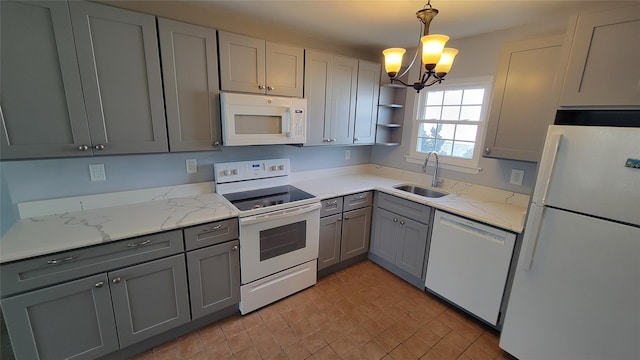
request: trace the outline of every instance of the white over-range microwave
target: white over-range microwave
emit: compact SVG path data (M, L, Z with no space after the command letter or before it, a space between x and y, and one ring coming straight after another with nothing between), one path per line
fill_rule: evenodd
M263 145L276 144L303 144L306 139L306 120L307 104L306 99L247 94L229 93L220 93L223 140L225 146Z

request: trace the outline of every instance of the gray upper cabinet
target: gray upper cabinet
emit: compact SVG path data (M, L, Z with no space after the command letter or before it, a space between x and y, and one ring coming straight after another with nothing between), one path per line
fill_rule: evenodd
M93 276L3 299L2 303L3 315L8 326L12 344L16 359L94 359L118 349L118 341L108 281L106 273Z
M354 144L371 144L375 143L378 103L380 84L381 64L360 60L358 70L357 92L356 99L355 126L353 141Z
M155 17L148 15L88 2L73 1L69 3L87 114L93 149L95 154L111 154L168 152L167 137Z
M165 19L158 19L164 89L170 152L210 150L221 144L219 92L216 33L214 29L207 28Z
M220 80L222 90L286 96L303 97L303 79L304 49L296 47L272 43L264 40L238 34L219 31L219 39L220 69Z
M124 347L161 333L190 321L189 302L187 283L185 259L183 253L173 256L110 272L108 275L120 347Z
M567 64L566 75L560 99L560 106L610 106L614 107L627 106L640 107L640 42L638 38L640 31L640 4L634 6L579 15L570 28L567 45L570 49L565 60Z
M79 148L90 144L90 139L71 23L68 6L65 1L46 1L34 2L0 1L0 116L2 123L0 127L0 155L2 159L34 158L91 155L91 151L82 152Z
M552 124L557 106L559 93L558 73L564 36L558 35L515 42L505 45L501 51L494 89L485 144L484 156L534 162L537 162L540 156L548 125Z
M305 145L345 145L353 143L356 105L356 96L358 76L358 60L315 51L307 50L305 62L305 94L308 104L308 112L307 116L308 128L307 141Z

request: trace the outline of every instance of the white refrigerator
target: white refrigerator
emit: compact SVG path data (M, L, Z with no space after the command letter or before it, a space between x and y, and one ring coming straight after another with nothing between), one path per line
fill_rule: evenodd
M520 360L537 359L640 359L640 128L584 126L554 126L549 127L523 238L523 242L500 339L500 347Z

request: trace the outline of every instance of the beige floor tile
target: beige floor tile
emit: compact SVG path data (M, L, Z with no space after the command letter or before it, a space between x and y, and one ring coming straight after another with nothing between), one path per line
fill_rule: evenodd
M311 356L311 354L302 343L298 341L287 346L283 350L284 352L290 360L302 360L307 358Z
M254 342L255 347L262 358L269 358L282 351L280 345L270 336Z
M313 358L317 360L340 360L340 357L333 350L329 345L328 345L313 354Z
M251 346L233 355L234 359L243 360L261 360L261 357L254 346Z

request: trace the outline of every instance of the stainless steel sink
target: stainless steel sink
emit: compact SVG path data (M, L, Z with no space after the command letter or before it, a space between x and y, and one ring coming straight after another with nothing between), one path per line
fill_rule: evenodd
M409 192L418 195L430 198L439 198L448 195L448 193L434 190L415 185L406 184L398 185L393 187L399 190Z

